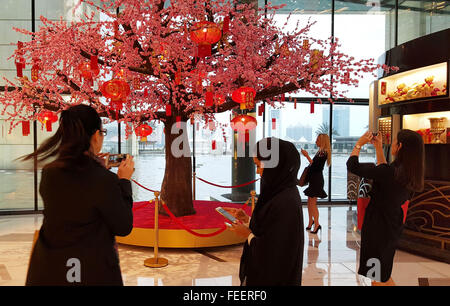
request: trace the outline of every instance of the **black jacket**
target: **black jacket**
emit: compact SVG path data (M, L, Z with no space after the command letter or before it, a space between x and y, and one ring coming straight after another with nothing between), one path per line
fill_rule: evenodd
M304 241L303 220L301 201L297 187L294 186L283 190L265 204L264 208L265 212L261 212L265 216L258 226L262 229L262 233L252 239L250 245L245 241L243 253L241 257L240 274L241 283L246 279L246 286L296 286L301 285L301 279L303 260Z
M27 278L26 285L123 285L115 241L115 236L127 236L133 228L132 199L131 181L121 179L98 163L92 160L83 171L72 171L59 168L43 168L40 186L40 193L44 202L44 217L38 240L32 252ZM77 275L81 277L78 282Z

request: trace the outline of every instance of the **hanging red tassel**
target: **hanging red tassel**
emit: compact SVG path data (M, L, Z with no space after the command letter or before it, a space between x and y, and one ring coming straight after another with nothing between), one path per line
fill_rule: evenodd
M310 113L314 113L314 101L311 101L310 106Z
M22 121L22 132L23 136L28 136L30 133L30 122L28 121Z
M297 100L295 97L294 102L294 109L298 108L297 107Z
M213 106L213 92L211 91L207 91L205 94L205 101L206 99L205 107L209 107Z
M17 46L18 48L18 55L19 55L15 62L16 66L17 77L23 77L23 69L25 69L25 65L24 60L22 56L23 53L21 49L23 48L23 42L19 41L18 42Z
M45 123L46 126L46 130L49 132L53 131L52 130L52 124L51 120L47 120Z
M216 141L214 140L212 140L212 150L216 150Z
M275 130L276 128L276 118L272 118L272 130Z
M284 102L285 100L285 94L282 94L281 97L281 101Z
M223 27L222 32L224 33L228 33L229 31L230 18L229 16L225 16L224 19L223 23Z
M99 69L98 64L98 57L95 55L91 55L90 60L90 66L91 70L97 70Z
M176 120L177 128L181 128L181 116L176 116Z
M166 106L166 116L169 117L172 115L171 109L171 105L169 104L167 105Z

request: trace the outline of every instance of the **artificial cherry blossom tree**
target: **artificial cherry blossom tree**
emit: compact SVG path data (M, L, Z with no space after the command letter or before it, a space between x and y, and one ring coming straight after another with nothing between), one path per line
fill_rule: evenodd
M103 0L91 1L79 1L94 8L93 13L85 16L78 21L51 21L41 16L43 26L35 33L20 29L15 29L31 38L12 54L18 68L32 67L32 78L22 77L6 81L6 87L0 98L2 114L9 117L12 128L24 120L35 120L39 112L44 109L58 112L74 104L87 103L96 108L102 117L129 123L135 127L147 121L158 120L165 124L166 162L165 174L161 189L161 197L176 216L193 214L191 156L175 157L169 149L175 138L188 136L170 133L173 124L193 118L209 121L215 114L240 107L231 97L233 92L244 85L256 90L255 102L267 101L271 105L274 97L301 89L318 96L346 97L334 85L341 84L356 86L365 73L373 73L380 67L371 59L359 61L340 52L337 41L316 39L308 35L312 23L288 31L275 25L274 16L279 7L267 7L267 13L251 5L234 3L224 0L209 1L189 0L178 1L148 0ZM215 22L221 33L220 41L211 45L211 56L198 57L197 45L191 38L190 33L199 21ZM118 104L104 97L101 90L102 84L112 78L126 81L130 89L129 95ZM92 75L82 73L81 65L92 65ZM213 92L213 102L210 106L206 98L207 92Z

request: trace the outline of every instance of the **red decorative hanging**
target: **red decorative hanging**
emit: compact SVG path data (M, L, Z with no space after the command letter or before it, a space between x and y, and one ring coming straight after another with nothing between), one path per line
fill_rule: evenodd
M316 71L319 67L319 61L323 56L323 51L322 51L315 49L311 51L313 52L312 53L310 59L311 69L312 71Z
M216 140L212 140L212 150L216 150Z
M30 133L30 122L28 121L22 121L22 135L24 136L28 136Z
M127 82L121 79L113 79L102 84L100 90L105 97L111 99L111 105L114 109L118 110L122 109L124 103L127 97L130 93L130 88Z
M39 76L39 66L36 62L35 64L33 64L31 71L31 79L34 83L35 82L38 80Z
M146 124L142 124L138 126L135 131L136 136L141 137L141 142L146 142L147 140L147 136L149 136L152 132L152 127Z
M23 46L23 42L19 41L18 42L17 46L18 48L18 56L15 61L17 76L18 77L23 77L23 69L25 69L25 61L23 57L23 52L22 50Z
M310 104L310 113L314 113L314 101L311 101Z
M276 118L272 118L272 130L275 130L276 128Z
M99 68L97 64L97 67L92 67L91 64L92 60L91 62L83 62L79 64L78 69L81 77L90 82L94 79L93 78L99 74Z
M181 116L176 116L176 125L179 130L181 127Z
M297 100L295 97L294 102L294 109L298 108L297 107Z
M205 107L209 107L213 106L213 102L214 94L213 92L208 90L205 94Z
M172 105L168 104L166 106L166 116L169 117L172 115L171 106Z
M92 70L93 71L99 71L98 62L98 57L95 55L91 55L90 58L90 67Z
M240 103L240 109L253 109L254 107L254 99L256 95L256 93L255 89L248 87L240 87L232 93L232 100L238 103Z
M225 16L224 19L223 24L222 33L228 33L229 31L230 18L229 16Z
M37 115L37 119L43 124L45 124L46 128L47 131L51 132L52 130L52 124L57 121L58 121L58 117L54 112L50 111L42 111Z
M197 55L198 57L202 57L211 56L211 45L219 41L221 37L221 31L219 27L215 23L207 21L202 21L195 23L192 27L190 32L190 36L193 41L198 44Z
M252 116L248 116L250 115L242 114L244 115L239 115L233 118L230 125L233 130L238 132L239 134L239 138L241 141L243 137L245 137L245 141L248 141L248 135L249 131L253 130L256 128L257 124L257 119Z

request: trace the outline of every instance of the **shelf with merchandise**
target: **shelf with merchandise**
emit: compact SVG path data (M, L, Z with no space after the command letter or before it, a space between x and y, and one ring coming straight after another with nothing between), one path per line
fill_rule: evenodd
M381 79L378 82L378 104L380 107L387 106L403 102L416 102L421 100L425 100L448 97L448 63L445 62L411 70L392 75Z

